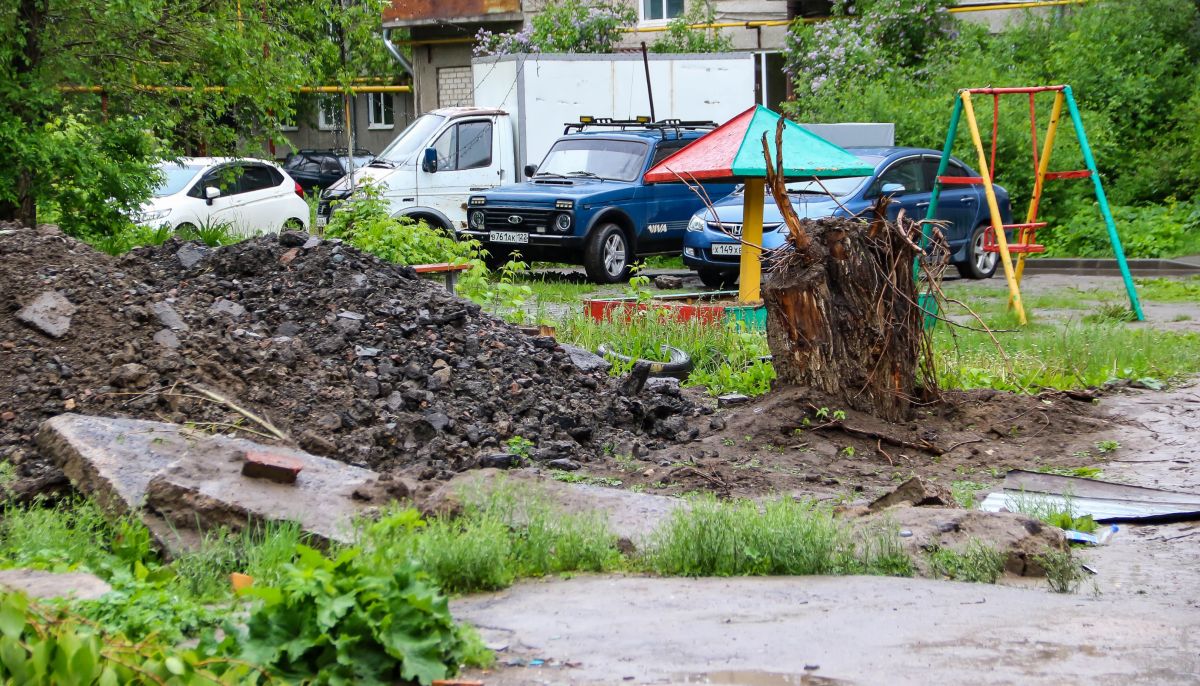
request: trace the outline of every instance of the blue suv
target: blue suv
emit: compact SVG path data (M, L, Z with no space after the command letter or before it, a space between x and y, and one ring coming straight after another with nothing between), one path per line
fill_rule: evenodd
M690 217L705 204L686 184L645 184L643 176L653 165L706 134L715 124L708 122L600 120L568 125L564 135L555 142L538 168L530 165L524 170L528 180L469 197L467 211L468 226L458 236L478 239L490 253L492 263L503 263L514 250L527 259L582 264L592 282L613 283L627 280L631 263L648 255L679 254ZM733 192L732 184L708 184L705 191L714 199Z
M909 218L924 219L931 199L932 187L940 159L939 151L920 148L846 148L876 169L870 176L787 183L791 200L800 217L818 218L862 213L882 195L890 195L889 216L894 219L902 208ZM697 272L704 284L711 288L728 288L737 282L741 244L729 235L740 236L743 204L741 192L736 193L715 203L717 218L706 208L690 220L684 242L683 259L686 265ZM951 252L950 260L964 278L981 279L991 277L996 269L999 254L983 250L985 232L990 226L990 217L982 184L943 184L935 218L947 222L942 228ZM768 193L764 210L764 249L777 248L786 241L786 231L782 216ZM959 160L951 157L945 177L979 177L977 173ZM1009 196L1005 188L994 186L1003 223L1012 224Z

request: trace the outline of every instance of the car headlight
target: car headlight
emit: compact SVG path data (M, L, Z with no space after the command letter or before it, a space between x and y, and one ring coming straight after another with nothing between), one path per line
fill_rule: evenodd
M486 204L486 198L483 196L473 196L469 198L468 203L471 206L482 206Z
M573 200L564 200L560 199L555 201L555 209L572 209L574 204Z
M571 214L563 213L557 215L555 219L555 225L558 230L564 232L570 230L572 223L572 219Z
M163 219L170 215L172 209L160 209L138 212L132 216L132 220L136 223L149 223Z
M706 226L706 222L701 215L697 214L692 217L687 227L687 231L692 232L701 232L705 230Z
M472 228L479 230L483 229L485 225L485 212L477 210L470 213L470 224Z

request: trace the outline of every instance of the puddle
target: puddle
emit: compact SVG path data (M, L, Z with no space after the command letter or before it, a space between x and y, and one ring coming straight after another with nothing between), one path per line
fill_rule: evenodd
M679 683L690 684L717 684L729 686L794 686L798 685L827 686L847 685L851 682L810 674L793 674L758 671L716 671L678 675Z

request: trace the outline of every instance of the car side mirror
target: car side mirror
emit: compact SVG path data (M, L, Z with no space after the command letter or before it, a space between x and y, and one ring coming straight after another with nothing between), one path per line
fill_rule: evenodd
M524 176L528 178L532 178L535 174L537 170L537 165L531 164L526 164L523 170Z
M438 155L435 148L426 148L423 154L422 165L422 170L428 173L435 173L438 168Z
M204 194L207 205L212 205L214 199L220 197L221 193L219 188L211 186L207 186L204 190Z
M895 183L884 183L881 189L881 195L888 196L904 194L903 193L907 190L903 184Z

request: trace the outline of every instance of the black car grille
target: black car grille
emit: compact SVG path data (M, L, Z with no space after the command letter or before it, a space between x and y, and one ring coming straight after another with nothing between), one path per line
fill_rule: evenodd
M538 232L539 228L549 231L555 215L559 212L548 209L512 208L484 207L485 229L489 231L517 231Z

